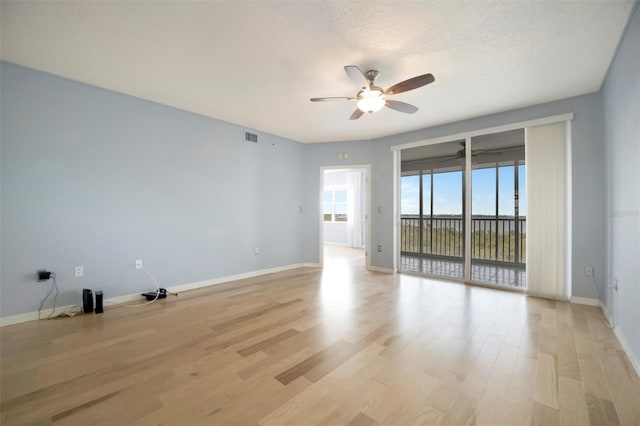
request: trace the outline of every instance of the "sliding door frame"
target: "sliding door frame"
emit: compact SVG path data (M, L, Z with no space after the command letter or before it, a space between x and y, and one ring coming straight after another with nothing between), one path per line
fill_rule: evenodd
M401 169L401 151L406 149L439 144L459 140L465 140L465 165L463 190L464 194L464 204L463 208L464 220L464 229L465 277L464 281L479 285L520 292L525 290L471 281L471 223L472 219L471 212L466 211L471 205L471 172L472 162L471 141L473 137L503 132L559 122L568 122L568 146L570 151L571 141L571 121L574 117L573 112L559 115L550 116L498 126L469 131L440 137L391 146L393 158L393 201L394 267L394 272L398 272L401 264L401 229L400 208L401 196L400 191ZM568 204L570 213L571 200L569 196ZM571 151L568 156L570 162ZM571 264L566 266L570 270ZM568 182L570 188L570 176Z

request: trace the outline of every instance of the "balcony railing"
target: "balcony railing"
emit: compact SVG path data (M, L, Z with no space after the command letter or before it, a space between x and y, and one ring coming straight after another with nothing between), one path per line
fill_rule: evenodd
M489 216L473 216L471 222L471 243L473 260L524 265L526 261L526 218L521 217ZM401 250L403 254L411 254L426 255L430 257L437 257L462 259L464 250L464 235L463 218L459 216L434 216L420 219L418 215L402 215L401 220Z

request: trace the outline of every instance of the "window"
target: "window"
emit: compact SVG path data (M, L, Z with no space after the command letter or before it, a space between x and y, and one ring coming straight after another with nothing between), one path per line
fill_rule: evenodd
M323 220L326 222L348 222L347 207L347 189L332 189L323 191Z

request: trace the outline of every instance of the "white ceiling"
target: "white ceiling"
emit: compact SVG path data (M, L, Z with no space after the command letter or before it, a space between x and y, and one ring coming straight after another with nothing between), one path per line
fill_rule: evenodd
M3 1L1 5L1 59L101 87L235 123L302 142L353 140L379 137L595 91L599 90L633 5L633 0L563 1L287 1ZM429 72L437 78L434 84L394 97L421 108L414 116L386 109L353 122L348 119L355 108L355 102L309 103L309 97L354 95L357 90L342 69L348 63L381 71L377 81L383 88L410 77Z

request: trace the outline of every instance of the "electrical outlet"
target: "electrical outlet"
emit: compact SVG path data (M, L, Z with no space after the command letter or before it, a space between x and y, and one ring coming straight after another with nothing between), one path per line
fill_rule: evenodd
M594 270L593 266L586 266L584 269L584 273L585 277L593 277L594 275Z
M76 266L74 269L74 273L75 277L83 277L84 275L84 267L82 266Z
M259 255L260 253L260 249L257 247L255 247L253 251L254 256L255 255Z
M382 252L382 247L383 246L379 245L377 247L377 252L380 252L378 253Z
M614 278L612 283L609 287L614 289L617 293L618 289L618 279L616 278Z
M143 268L143 264L141 259L139 259L135 261L135 268L137 269L141 269Z

